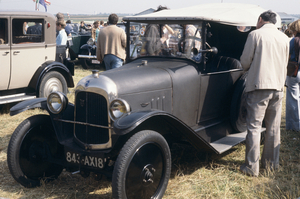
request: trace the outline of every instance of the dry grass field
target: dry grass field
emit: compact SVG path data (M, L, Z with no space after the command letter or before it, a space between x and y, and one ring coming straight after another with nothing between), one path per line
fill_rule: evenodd
M245 154L245 145L241 144L237 145L230 151L220 156L205 154L199 154L191 146L181 145L175 145L172 149L172 173L164 199L184 199L217 198L227 199L238 198L247 198L251 199L256 198L293 199L300 197L300 132L285 131L285 113L283 110L281 130L282 134L280 161L280 169L274 172L270 171L262 171L258 178L245 176L239 172L238 168L243 163ZM2 109L0 115L0 197L12 199L38 199L42 198L53 199L77 199L111 198L111 181L104 177L98 181L92 174L85 179L78 174L72 174L64 171L57 180L32 189L24 188L13 179L9 172L6 160L7 148L11 135L16 127L26 118L32 115L41 113L48 114L38 109L27 111L13 117L9 116L9 108L13 105L5 105ZM76 66L74 81L76 83L84 76L91 74L91 71L81 69L80 66ZM73 98L71 89L69 97Z

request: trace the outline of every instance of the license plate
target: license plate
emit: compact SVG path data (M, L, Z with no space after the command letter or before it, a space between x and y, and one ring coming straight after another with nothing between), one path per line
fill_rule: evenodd
M106 162L106 158L102 158L93 156L87 156L72 152L69 152L69 151L65 153L65 157L67 162L75 164L81 164L81 165L93 167L98 168L104 168L105 162Z
M92 60L92 63L95 64L100 64L100 61L96 60Z

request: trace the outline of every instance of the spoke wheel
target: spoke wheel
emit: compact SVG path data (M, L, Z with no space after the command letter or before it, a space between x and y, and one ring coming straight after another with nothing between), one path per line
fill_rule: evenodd
M9 143L7 155L7 160L9 169L11 173L15 180L21 184L26 187L35 187L40 185L40 180L50 181L58 177L58 176L62 171L63 167L61 166L47 161L50 157L48 157L51 153L51 157L53 157L58 158L62 157L63 148L58 142L55 136L51 122L49 116L45 115L35 115L23 121L17 128L14 132Z
M132 136L127 142L122 149L115 164L112 184L113 194L113 198L125 199L150 198L162 198L167 186L171 170L171 154L167 143L163 136L156 132L152 131L141 131Z

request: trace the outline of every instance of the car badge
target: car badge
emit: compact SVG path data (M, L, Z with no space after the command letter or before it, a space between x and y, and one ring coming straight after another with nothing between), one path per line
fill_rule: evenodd
M148 102L146 103L139 104L142 105L140 106L144 108L145 107L149 105L151 103Z
M85 100L80 99L80 106L83 107L84 106Z
M90 80L88 80L87 82L86 80L85 87L89 87L88 86L90 82Z

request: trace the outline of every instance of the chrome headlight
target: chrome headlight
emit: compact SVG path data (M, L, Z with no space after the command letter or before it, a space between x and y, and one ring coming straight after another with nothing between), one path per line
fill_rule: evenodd
M122 116L127 113L130 112L130 107L129 105L125 100L121 99L117 99L113 100L110 104L109 109L109 113L112 120L114 121Z
M50 111L54 114L58 114L66 108L68 104L68 100L64 93L58 92L51 92L47 99L47 106Z
M88 45L93 45L94 41L93 37L92 39L91 37L87 42Z

